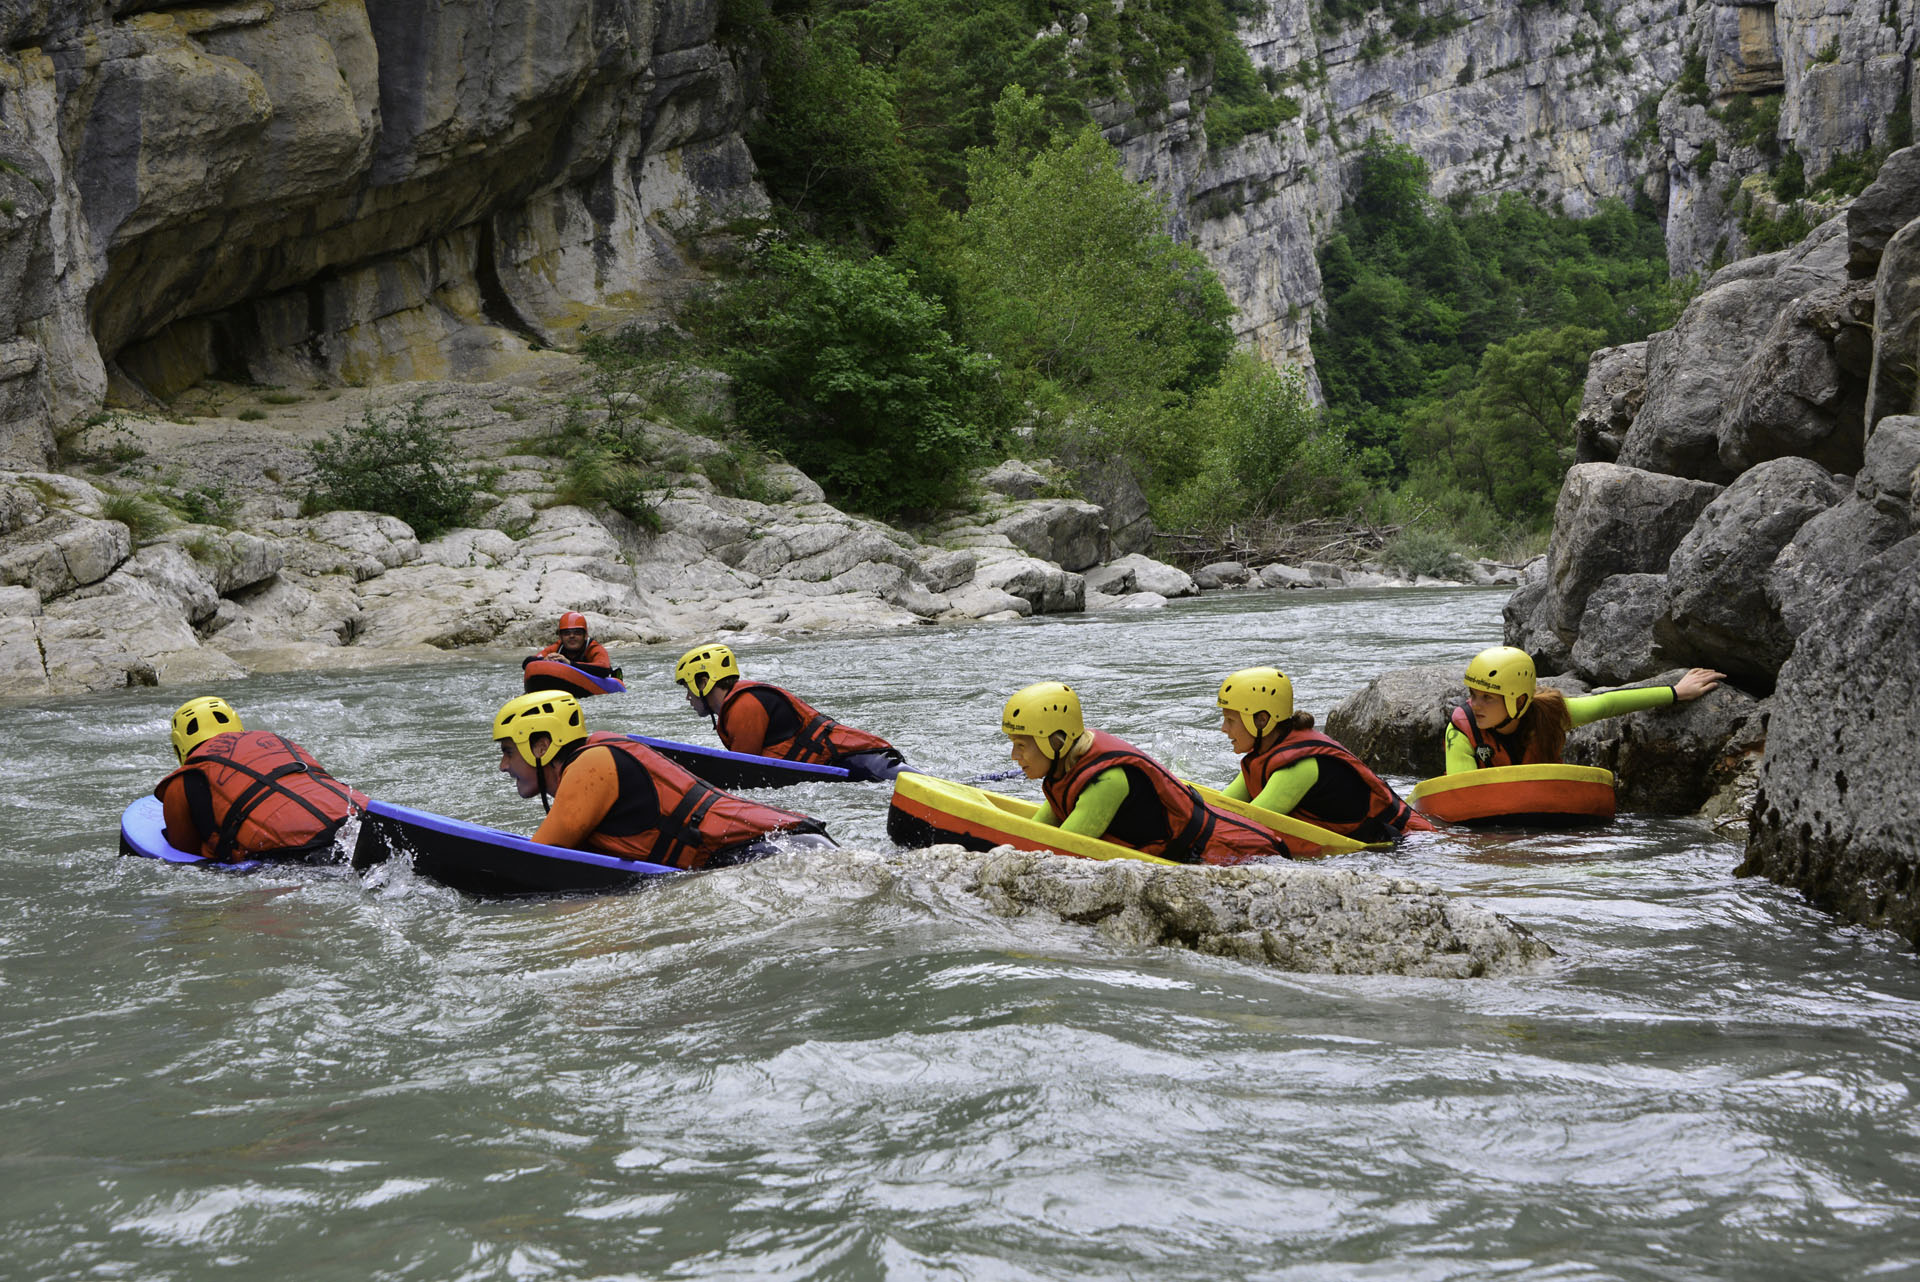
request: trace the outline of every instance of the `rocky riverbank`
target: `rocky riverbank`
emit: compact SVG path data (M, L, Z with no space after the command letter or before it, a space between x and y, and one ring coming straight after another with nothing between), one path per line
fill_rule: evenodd
M757 478L755 499L720 494L701 466L722 444L660 423L642 424L659 470L647 499L653 522L559 502L564 461L540 449L565 414L576 413L587 373L575 358L552 353L508 380L289 391L209 385L162 414L116 414L69 440L67 472L0 472L0 696L76 693L143 684L190 686L286 668L416 660L448 649L544 645L560 611L581 610L610 647L737 634L770 635L877 629L1088 610L1153 608L1204 589L1363 586L1414 582L1373 567L1218 564L1190 573L1127 548L1148 543L1143 502L1111 508L1059 495L1071 479L1016 460L982 472L973 506L911 531L839 511L796 469L774 462ZM425 541L398 518L363 511L300 515L314 467L308 445L362 418L415 406L450 429L448 441L483 487L473 524ZM220 508L220 524L167 519L145 492ZM1461 571L1480 582L1519 578L1512 568L1478 565Z
M1791 249L1743 261L1715 273L1672 328L1634 346L1595 353L1579 422L1582 461L1567 473L1544 566L1507 603L1506 636L1566 688L1666 681L1688 665L1729 672L1733 685L1685 708L1640 714L1574 732L1568 759L1615 769L1627 809L1688 810L1703 803L1717 820L1749 821L1744 873L1769 877L1852 920L1891 929L1920 944L1920 831L1910 822L1920 774L1920 389L1920 148L1895 153L1853 205ZM1332 711L1331 728L1382 769L1428 773L1437 766L1439 694L1457 672L1394 673Z

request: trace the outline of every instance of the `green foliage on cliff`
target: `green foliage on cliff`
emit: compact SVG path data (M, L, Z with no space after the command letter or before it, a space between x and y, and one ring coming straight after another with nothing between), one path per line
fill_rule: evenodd
M884 249L918 217L928 199L954 210L965 206L966 152L993 144L993 107L1008 86L1017 86L1038 103L1046 130L1074 131L1092 122L1090 104L1120 98L1145 115L1166 107L1169 76L1184 68L1189 81L1212 77L1212 95L1195 101L1215 148L1295 118L1300 106L1257 75L1234 33L1233 20L1260 10L1251 0L1186 0L1178 4L1099 5L1076 9L1024 0L728 0L721 32L764 59L768 95L763 120L747 140L776 201L811 231Z
M1509 521L1538 522L1548 516L1573 444L1571 425L1591 350L1640 339L1670 322L1673 310L1658 223L1612 203L1585 220L1556 216L1513 194L1446 208L1428 198L1426 166L1405 147L1375 142L1361 156L1355 194L1319 258L1328 310L1312 341L1333 422L1354 441L1375 478L1403 486L1410 481L1478 495Z

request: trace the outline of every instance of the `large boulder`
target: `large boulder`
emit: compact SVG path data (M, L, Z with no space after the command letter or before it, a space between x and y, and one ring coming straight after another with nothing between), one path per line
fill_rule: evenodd
M1085 584L1081 575L1062 570L1059 566L1033 558L1010 558L983 566L975 573L973 585L980 588L993 589L1021 598L1037 613L1077 612L1084 608ZM959 593L949 593L950 598L959 599Z
M1444 733L1450 706L1463 696L1463 663L1394 669L1376 678L1329 709L1323 730L1345 745L1377 773L1431 777L1444 772Z
M116 521L95 520L57 509L36 522L0 536L0 584L16 584L34 588L45 600L104 579L132 553L132 538L127 526Z
M1920 414L1920 317L1920 217L1901 227L1887 245L1875 279L1874 313L1877 336L1867 395L1866 423L1869 430L1887 416Z
M1033 557L1057 563L1065 570L1079 572L1100 563L1107 554L1105 514L1099 506L1076 499L1029 500L988 528L1005 536L1013 545Z
M1117 558L1104 567L1108 572L1131 576L1131 586L1125 590L1135 592L1151 592L1170 599L1195 595L1200 591L1192 577L1176 567L1138 553L1133 553ZM1114 588L1108 587L1101 590L1112 592Z
M1646 341L1597 350L1591 354L1581 407L1575 419L1576 462L1616 462L1623 440L1645 401L1647 390L1647 345Z
M1548 554L1549 602L1543 608L1546 624L1568 646L1577 637L1588 598L1602 581L1619 574L1662 573L1701 513L1722 492L1718 485L1611 464L1579 464L1568 471L1556 508L1552 540Z
M1856 496L1810 518L1779 553L1765 578L1766 601L1789 635L1797 639L1816 619L1841 607L1838 597L1861 566L1915 532L1906 512L1885 512L1866 499Z
M1913 823L1913 800L1920 791L1920 651L1920 537L1915 535L1870 561L1852 577L1838 599L1844 607L1813 620L1780 675L1745 860L1738 871L1798 888L1812 901L1856 922L1890 928L1920 946L1920 826Z
M1896 233L1920 215L1920 148L1909 147L1893 153L1882 164L1872 183L1850 204L1846 214L1849 273L1856 278L1870 279L1877 274L1885 249Z
M1667 614L1656 624L1656 637L1669 653L1685 656L1686 661L1714 666L1761 689L1770 690L1779 667L1793 648L1793 638L1767 594L1768 575L1781 551L1808 520L1838 503L1846 492L1830 473L1809 460L1783 457L1746 472L1709 504L1672 556L1668 568L1669 593Z
M1831 471L1852 474L1861 463L1861 425L1873 352L1873 283L1843 280L1794 299L1781 310L1732 383L1737 393L1719 428L1721 460L1736 473L1773 458L1797 455L1815 460Z
M1145 494L1130 468L1116 454L1101 458L1075 460L1073 468L1081 493L1104 511L1108 542L1112 552L1122 554L1145 553L1151 546L1155 530Z
M1544 675L1568 672L1572 666L1572 647L1556 626L1558 603L1545 572L1543 559L1540 573L1524 579L1502 607L1504 643L1527 651L1534 658L1537 672Z
M1590 594L1571 656L1572 671L1588 683L1606 686L1624 685L1649 678L1671 666L1671 661L1655 640L1655 623L1666 609L1668 582L1664 574L1624 574L1608 577Z
M1617 808L1626 812L1682 814L1695 813L1765 740L1760 701L1728 684L1696 700L1594 722L1570 732L1564 756L1569 764L1603 767L1615 773ZM1639 685L1674 684L1685 672L1677 668Z
M1789 302L1846 281L1847 241L1844 218L1836 216L1791 249L1738 262L1715 274L1672 329L1653 335L1648 341L1645 402L1623 441L1617 461L1624 466L1721 483L1730 481L1738 470L1722 457L1723 421L1740 400L1745 366L1754 349L1754 335L1768 333ZM1755 421L1776 422L1778 401L1754 409Z

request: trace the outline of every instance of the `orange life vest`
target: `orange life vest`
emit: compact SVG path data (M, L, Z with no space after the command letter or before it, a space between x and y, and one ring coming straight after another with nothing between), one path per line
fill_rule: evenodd
M597 640L589 639L585 644L578 658L568 656L559 642L552 643L544 647L536 657L556 659L590 670L597 669L596 675L608 675L612 670L611 656L604 645Z
M1207 805L1192 787L1127 742L1104 731L1095 730L1090 748L1066 776L1043 780L1043 791L1057 819L1065 820L1086 787L1103 771L1120 767L1127 775L1130 791L1102 837L1147 853L1183 863L1234 864L1254 859L1289 854L1279 834Z
M624 735L600 731L587 736L586 747L605 746L613 751L620 795L586 840L588 850L690 870L703 867L719 852L757 840L774 831L824 832L824 825L806 815L749 801L712 786L658 753Z
M1410 808L1396 792L1337 740L1313 730L1293 730L1265 751L1249 754L1241 759L1241 775L1250 798L1257 798L1275 773L1306 758L1318 758L1322 766L1322 778L1291 811L1294 818L1364 842L1397 841L1407 831L1429 831L1433 826ZM1343 804L1340 813L1328 813L1328 802L1354 801L1356 792L1363 809L1359 815ZM1328 764L1348 775L1344 791L1329 777Z
M767 736L757 754L791 761L828 764L853 754L867 752L894 752L891 744L876 735L839 723L781 687L739 678L721 701L716 727L722 741L731 749L733 736L729 733L728 710L741 697L753 699L764 708L768 724Z
M267 731L244 731L217 735L192 749L185 763L160 781L153 793L165 803L170 789L187 789L186 776L198 773L208 786L214 831L202 833L201 857L221 863L244 858L292 858L325 850L341 823L354 811L364 809L369 798L332 778L306 750L289 740Z
M1456 704L1451 710L1450 719L1452 726L1466 735L1472 747L1477 767L1486 768L1525 764L1558 764L1541 756L1530 742L1525 749L1516 754L1515 749L1520 740L1518 735L1505 735L1479 728L1469 708Z

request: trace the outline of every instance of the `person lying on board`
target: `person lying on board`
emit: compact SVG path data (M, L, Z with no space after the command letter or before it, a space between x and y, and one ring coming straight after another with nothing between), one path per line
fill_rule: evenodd
M1398 841L1406 832L1431 830L1432 825L1413 811L1387 783L1337 740L1314 730L1313 715L1295 710L1291 680L1273 667L1243 669L1228 676L1220 686L1216 704L1222 711L1222 729L1241 758L1241 770L1223 790L1228 797L1281 813L1367 843Z
M557 659L598 677L620 677L620 670L614 667L609 652L603 644L589 636L587 620L582 613L569 611L562 614L557 627L557 641L523 660L523 667L538 659Z
M842 767L857 781L889 781L908 767L901 753L881 737L838 722L783 688L743 678L733 652L722 644L709 644L687 651L676 664L675 681L685 688L687 701L696 713L712 718L721 743L731 752Z
M336 780L301 746L266 730L247 731L230 704L216 696L200 696L181 705L170 718L170 734L179 767L158 782L153 793L162 802L165 840L178 850L213 862L230 863L256 859L303 860L330 849L337 830L350 815L365 809L369 798Z
M1625 689L1569 698L1556 689L1538 689L1534 660L1523 650L1503 646L1484 650L1470 662L1463 679L1468 689L1466 705L1452 707L1445 735L1445 770L1449 775L1484 767L1560 763L1569 730L1609 717L1691 701L1717 689L1726 674L1706 668L1691 668L1675 685Z
M621 734L587 732L579 700L564 691L542 691L520 695L499 708L491 732L501 754L499 769L513 778L521 798L540 797L548 812L532 841L685 869L714 868L743 862L775 852L774 834L784 834L783 847L833 846L822 822L805 815L752 802L713 787L651 749Z
M1079 697L1067 684L1045 681L1017 691L1004 705L1001 729L1012 741L1011 758L1028 778L1040 781L1045 798L1032 817L1036 821L1182 863L1234 864L1288 853L1280 837L1270 830L1206 804L1194 790L1165 767L1118 737L1085 726Z

